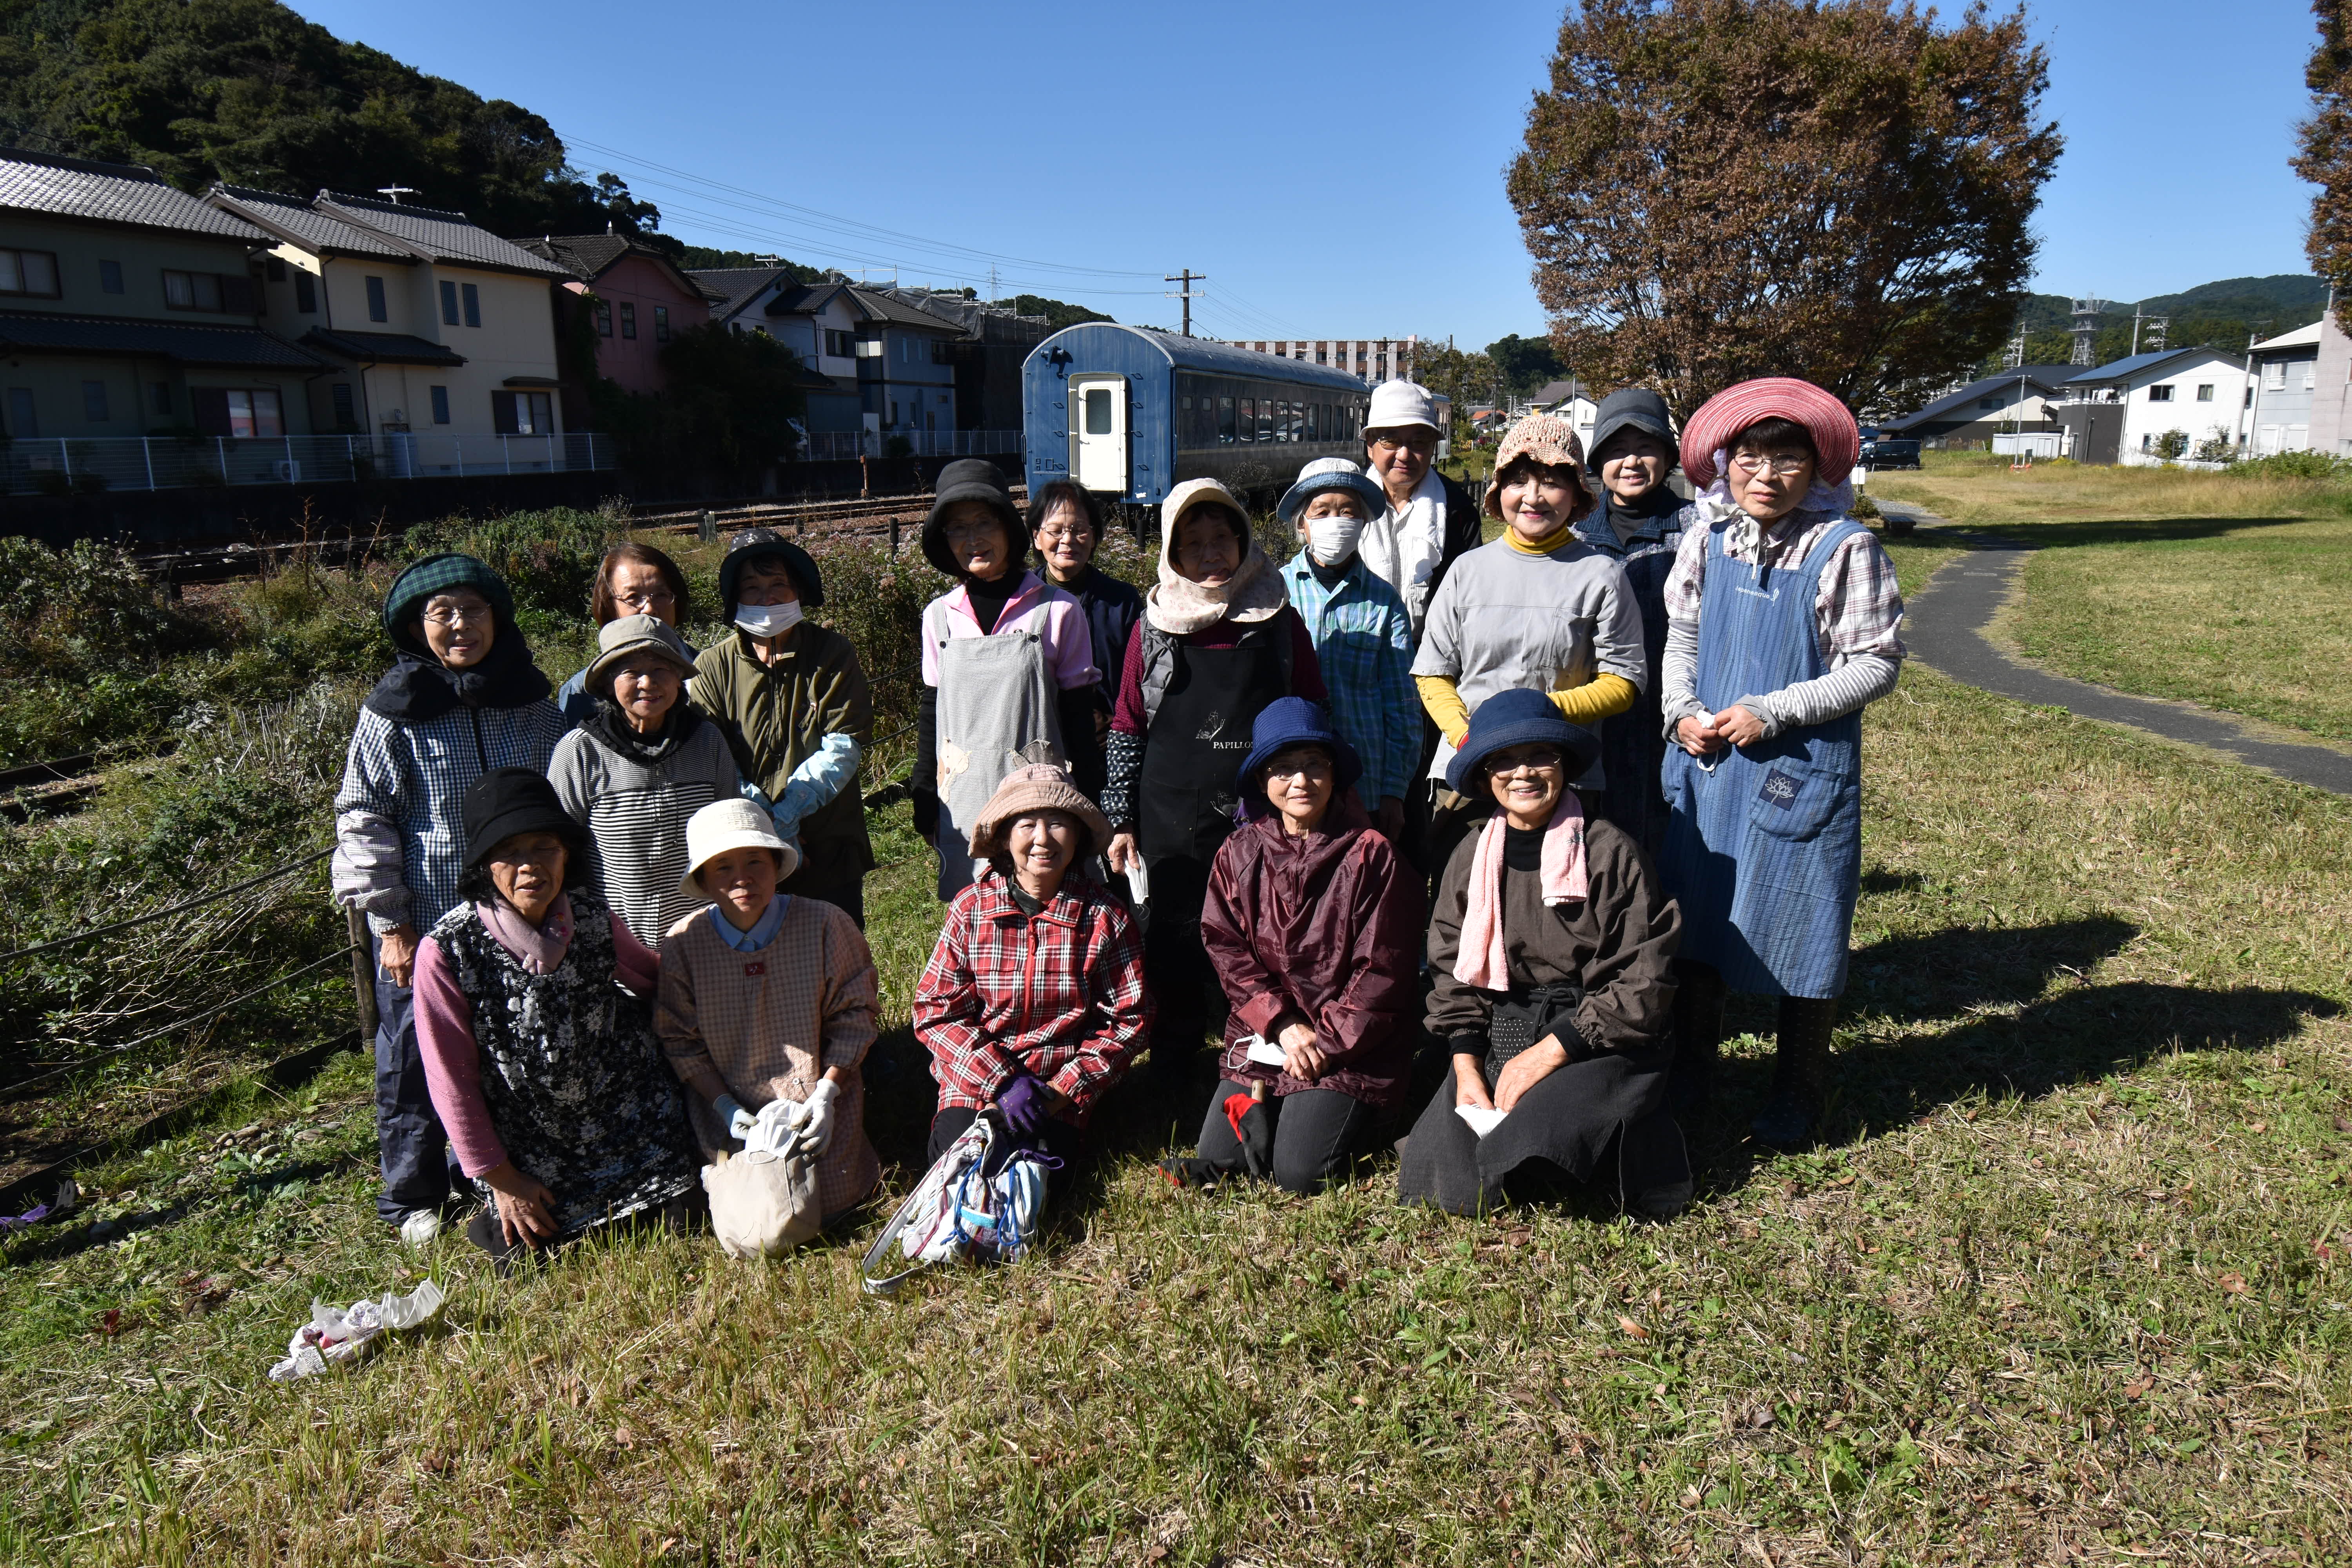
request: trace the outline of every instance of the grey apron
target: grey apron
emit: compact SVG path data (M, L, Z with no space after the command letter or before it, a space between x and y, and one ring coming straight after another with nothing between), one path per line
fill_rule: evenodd
M975 868L969 847L971 832L989 799L1011 771L1038 758L1031 748L1041 740L1051 745L1055 760L1063 758L1056 697L1037 634L1023 631L950 639L940 647L938 710L938 793L940 804L935 844L940 858L938 897L948 901L974 880Z

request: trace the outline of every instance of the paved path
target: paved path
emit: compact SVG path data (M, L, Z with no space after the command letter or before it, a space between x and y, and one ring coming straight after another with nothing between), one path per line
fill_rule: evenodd
M1992 534L1977 534L1971 552L1941 567L1926 588L1909 601L1906 638L1911 653L1948 676L1996 694L2033 704L2061 708L2083 717L2137 729L2210 750L2283 777L2339 795L2352 795L2352 753L2258 738L2226 715L2180 703L2135 696L2042 671L2011 658L1990 642L1983 631L2015 587L2030 547ZM1890 506L1889 510L1920 515L1916 509Z

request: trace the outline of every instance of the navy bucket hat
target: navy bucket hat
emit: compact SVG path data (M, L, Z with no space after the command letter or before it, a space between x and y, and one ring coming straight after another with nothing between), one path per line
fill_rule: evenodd
M1337 735L1321 706L1307 698L1293 696L1275 700L1260 712L1254 726L1252 749L1236 773L1236 792L1245 805L1253 796L1252 776L1284 750L1296 745L1313 744L1328 750L1335 760L1335 791L1343 792L1354 784L1362 773L1360 756L1349 743Z
M1468 786L1491 753L1521 745L1541 743L1556 746L1562 752L1567 779L1571 785L1599 757L1601 743L1596 732L1565 720L1545 692L1518 687L1496 693L1479 705L1460 749L1447 765L1447 788L1463 796L1474 794Z

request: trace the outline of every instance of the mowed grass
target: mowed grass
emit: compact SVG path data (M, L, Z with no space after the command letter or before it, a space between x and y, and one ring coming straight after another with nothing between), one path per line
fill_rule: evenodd
M2332 517L2345 514L2346 487L2326 480L2242 476L2181 468L2042 463L2012 472L2005 458L1970 453L1928 453L1923 471L1888 470L1870 474L1866 492L1875 500L1911 502L1956 522L1976 525L2020 525L2169 519Z
M1149 1161L1202 1107L1133 1082L1105 1110L1105 1158L1076 1182L1040 1258L1002 1273L935 1275L887 1301L857 1293L858 1236L777 1263L731 1264L704 1237L620 1236L501 1283L458 1242L406 1256L372 1221L373 1142L364 1065L349 1056L305 1089L88 1174L112 1234L79 1227L7 1241L0 1310L0 1558L30 1562L1777 1563L2335 1563L2352 1532L2352 1027L2346 1025L2352 804L2085 722L1982 696L1916 668L1869 718L1865 891L1827 1144L1810 1156L1774 1158L1741 1137L1769 1073L1769 1041L1734 1043L1717 1110L1693 1130L1702 1198L1671 1225L1627 1225L1598 1203L1462 1221L1393 1205L1394 1158L1318 1200L1170 1193ZM903 1011L936 916L920 847L894 826L871 894L891 1026L873 1067L879 1136L901 1192L919 1161L921 1079ZM428 1268L451 1292L444 1316L347 1374L281 1389L262 1375L310 1302L404 1288ZM1898 542L1907 587L1941 552Z

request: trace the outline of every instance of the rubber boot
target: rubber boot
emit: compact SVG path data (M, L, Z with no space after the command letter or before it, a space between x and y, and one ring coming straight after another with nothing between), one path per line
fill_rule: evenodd
M1725 988L1719 972L1707 964L1678 960L1675 967L1678 988L1672 1017L1675 1054L1670 1072L1670 1103L1676 1118L1685 1121L1706 1109L1711 1099L1714 1074L1723 1035Z
M1826 1082L1827 1059L1837 1007L1837 999L1781 998L1773 1086L1766 1106L1751 1125L1758 1140L1780 1150L1793 1150L1809 1145L1822 1109Z

